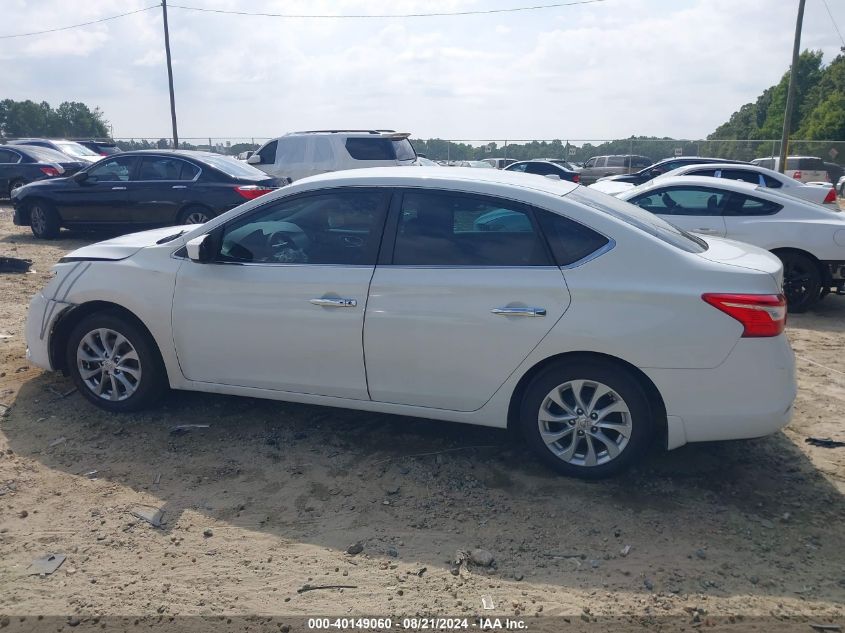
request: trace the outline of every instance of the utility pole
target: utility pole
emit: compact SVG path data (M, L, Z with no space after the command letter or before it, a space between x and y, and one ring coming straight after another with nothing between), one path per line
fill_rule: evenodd
M791 130L792 116L793 110L800 52L800 43L804 11L805 7L805 0L799 0L798 10L794 40L793 53L789 79L787 98L785 109L778 170L780 173L784 173L786 167L789 137Z
M166 57L168 76L173 139L173 148L178 150L178 137L173 77L170 47L168 21L167 4L167 0L162 0L164 35Z

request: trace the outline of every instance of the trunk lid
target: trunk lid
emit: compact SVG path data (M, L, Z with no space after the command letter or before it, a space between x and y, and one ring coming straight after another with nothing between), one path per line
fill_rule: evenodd
M775 280L779 288L783 285L783 267L779 258L767 250L748 244L724 238L696 235L707 243L709 249L697 255L705 259L723 264L770 274Z

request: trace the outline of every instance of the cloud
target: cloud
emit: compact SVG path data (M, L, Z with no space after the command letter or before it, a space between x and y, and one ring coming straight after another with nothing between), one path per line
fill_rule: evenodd
M696 137L709 133L741 105L778 80L789 65L794 6L765 0L612 0L605 3L538 11L463 17L372 20L305 20L208 14L171 9L170 22L180 133L187 137L265 137L297 129L337 127L394 127L419 135L458 138L605 138L644 134ZM169 108L160 11L156 9L90 27L31 38L0 40L5 97L51 101L81 100L104 109L118 136L168 135ZM190 4L214 8L289 13L360 14L471 10L515 6L514 0L338 0L263 0L245 5L237 0L191 0ZM49 0L4 0L4 32L21 32L91 20L146 6L146 0L100 0L83 4ZM828 61L838 52L838 40L823 7L808 6L804 30L804 45L824 49ZM831 2L835 17L845 25L845 7Z

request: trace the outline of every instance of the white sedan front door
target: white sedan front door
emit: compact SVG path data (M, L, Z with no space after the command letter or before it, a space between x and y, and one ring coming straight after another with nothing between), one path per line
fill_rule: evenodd
M219 244L215 261L206 264L186 260L178 273L172 312L174 340L184 377L192 381L368 400L361 338L365 306L384 223L388 194L384 191L357 189L282 198L234 220L213 233Z

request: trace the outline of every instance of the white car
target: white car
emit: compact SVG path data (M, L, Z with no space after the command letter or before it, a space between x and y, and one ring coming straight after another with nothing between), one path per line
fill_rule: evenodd
M310 176L341 170L390 166L408 166L417 164L417 155L409 139L410 134L385 130L328 130L318 131L294 132L267 142L248 158L247 162L268 174L291 182Z
M767 168L749 164L725 163L713 163L711 164L692 164L683 166L656 177L650 182L678 176L704 176L742 181L758 185L765 188L777 189L783 193L800 199L819 204L831 204L836 211L836 190L828 183L805 183ZM631 183L609 180L595 182L590 187L607 194L617 195L634 187Z
M740 181L700 176L665 176L617 194L618 198L632 203L690 232L734 239L761 247L777 255L784 263L784 291L791 311L805 311L831 290L841 292L845 283L845 219L838 211L782 193L780 189L773 189Z
M692 236L632 205L567 182L499 171L415 167L348 171L305 179L187 230L161 229L125 236L78 249L57 263L54 279L31 302L26 331L29 360L42 368L68 371L85 398L108 411L130 411L154 403L169 387L351 408L521 430L541 459L563 473L591 478L613 474L637 460L654 439L670 449L691 442L759 437L777 431L789 421L796 392L793 355L783 331L786 314L780 261L764 250L730 241Z

